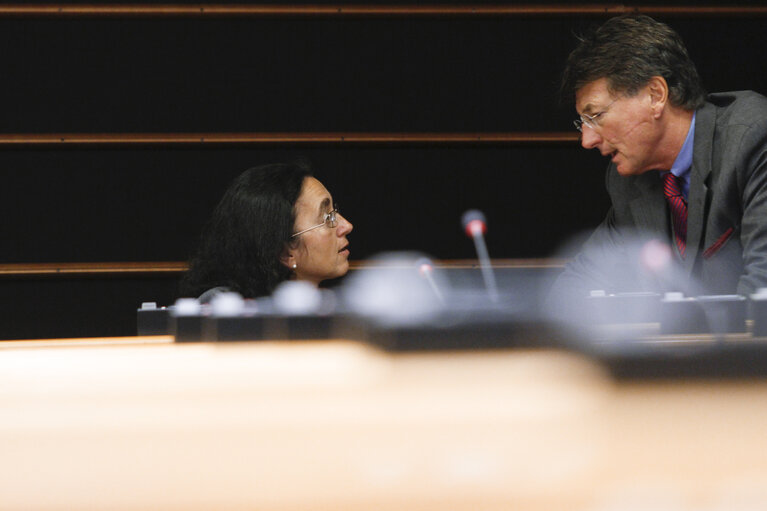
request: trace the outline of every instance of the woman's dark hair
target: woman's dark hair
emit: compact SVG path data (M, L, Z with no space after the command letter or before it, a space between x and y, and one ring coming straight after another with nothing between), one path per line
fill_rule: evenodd
M611 91L633 96L654 76L663 76L669 87L669 100L672 105L691 111L699 107L705 102L705 92L694 64L690 58L681 37L667 25L644 15L624 15L610 19L590 34L579 38L579 45L570 53L563 73L560 90L563 100L570 102L578 90L587 84L601 78L606 78Z
M291 241L295 217L294 206L301 192L304 179L312 174L309 164L304 162L261 165L247 170L234 180L215 209L202 234L199 249L190 262L190 268L182 280L181 291L183 296L196 296L213 287L224 286L249 298L267 295L273 291L276 285L290 277L291 271L280 262L280 256Z

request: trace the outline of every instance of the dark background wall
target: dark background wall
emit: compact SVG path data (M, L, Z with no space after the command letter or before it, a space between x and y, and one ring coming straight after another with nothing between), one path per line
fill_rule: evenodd
M3 99L0 134L142 133L331 132L453 133L524 132L547 134L572 130L573 106L558 104L557 78L577 32L606 19L605 15L391 16L245 16L211 17L91 16L81 17L0 15L0 95ZM0 244L0 263L139 261L184 261L190 256L201 228L230 180L249 166L307 156L356 229L350 237L352 258L357 261L388 250L419 250L439 259L474 258L472 246L460 230L459 217L467 208L478 207L488 215L490 253L495 258L552 257L565 240L598 224L609 205L602 185L605 163L596 152L585 152L573 141L530 143L311 143L31 145L7 143L0 146ZM0 338L129 335L135 333L135 310L142 300L170 304L176 297L176 274L154 276L10 277L0 278ZM709 91L751 89L767 93L767 15L703 16L689 12L660 18L681 33Z

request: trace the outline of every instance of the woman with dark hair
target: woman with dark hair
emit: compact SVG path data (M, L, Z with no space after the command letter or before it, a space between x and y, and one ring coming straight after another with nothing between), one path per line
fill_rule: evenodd
M264 165L250 169L238 176L226 191L203 232L200 245L182 282L182 293L186 296L201 296L201 301L206 301L219 290L235 291L247 298L269 295L279 283L289 279L304 280L318 286L321 281L342 276L348 271L348 243L346 236L354 228L335 208L330 194L320 182L312 176L311 170L306 164L291 163Z

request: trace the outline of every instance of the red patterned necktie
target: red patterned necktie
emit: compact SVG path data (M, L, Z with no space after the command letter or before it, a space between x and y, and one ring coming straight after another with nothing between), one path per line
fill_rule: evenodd
M683 196L680 181L676 176L669 172L663 176L664 194L671 210L675 240L680 254L684 259L686 246L687 216L687 203Z

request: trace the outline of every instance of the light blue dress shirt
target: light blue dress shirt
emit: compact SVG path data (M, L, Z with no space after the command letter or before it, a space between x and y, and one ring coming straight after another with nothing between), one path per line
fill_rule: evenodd
M670 170L671 173L682 180L682 190L685 201L687 202L690 183L690 177L693 154L693 147L695 127L695 122L696 114L694 113L685 141Z

